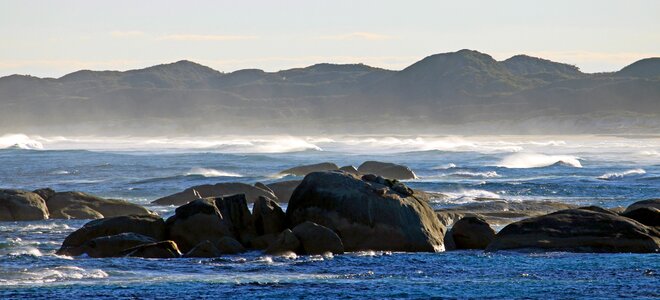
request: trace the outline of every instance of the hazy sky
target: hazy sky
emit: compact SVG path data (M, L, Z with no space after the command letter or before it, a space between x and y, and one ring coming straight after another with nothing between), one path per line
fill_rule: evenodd
M146 1L54 1L0 0L0 76L17 73L57 77L79 69L123 70L186 59L195 61L222 71L231 71L244 68L259 68L272 71L322 62L347 63L360 63L392 69L400 69L428 55L467 48L485 52L500 60L521 53L574 64L587 72L613 71L644 57L660 56L660 1L437 1Z

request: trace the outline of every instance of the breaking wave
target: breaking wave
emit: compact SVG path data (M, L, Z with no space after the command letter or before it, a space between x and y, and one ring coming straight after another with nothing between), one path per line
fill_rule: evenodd
M30 150L39 149L43 149L43 144L40 142L23 134L7 134L0 137L0 149L32 149Z
M582 166L578 157L570 155L548 155L533 153L515 153L504 158L496 165L500 167L511 168L533 168L546 167L559 164L572 167L581 168Z
M597 177L597 179L606 180L618 180L622 179L626 177L638 176L641 175L646 174L646 170L639 168L635 169L627 170L623 172L617 172L607 173Z
M242 175L237 173L223 171L221 170L206 168L194 168L184 175L189 176L193 176L197 175L205 177L242 177Z

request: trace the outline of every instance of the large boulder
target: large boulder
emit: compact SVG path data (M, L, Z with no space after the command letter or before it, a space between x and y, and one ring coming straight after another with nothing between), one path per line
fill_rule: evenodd
M252 216L247 205L246 196L241 194L222 197L216 197L214 200L215 205L219 210L225 221L230 225L230 229L233 237L236 237L241 243L246 244L255 236L255 232L252 219Z
M627 207L625 211L623 212L626 213L632 211L636 209L645 207L646 208L652 207L660 210L660 199L650 199L646 200L642 200L634 203Z
M654 253L660 250L660 234L654 229L638 222L609 212L602 212L584 209L568 209L546 215L523 220L508 225L498 233L492 243L488 246L487 251L528 248L558 251L583 252L619 252Z
M51 214L51 218L66 219L96 219L106 217L110 217L132 215L141 215L154 214L142 206L124 200L110 199L106 199L81 192L58 192L49 197L46 201L46 203Z
M234 237L231 228L231 223L225 219L216 206L214 198L207 198L203 199L198 199L177 208L174 215L166 220L166 224L168 231L168 239L173 240L182 252L188 252L195 246L201 242L207 240L217 244L224 236Z
M79 255L86 254L91 257L97 258L110 257L117 257L124 256L126 250L140 245L155 243L156 239L132 232L126 232L115 235L98 237L85 242L82 246L77 249L70 249L71 254Z
M342 241L336 233L325 227L312 222L307 221L294 227L292 231L299 241L300 241L302 252L301 254L315 255L328 253L341 254L344 252L344 247Z
M491 243L495 236L495 232L486 221L481 218L475 217L465 217L456 222L447 234L452 240L454 245L453 249L484 249ZM445 238L445 245L447 245L447 238ZM453 250L446 246L447 250Z
M43 220L49 218L49 211L43 198L38 194L28 191L5 189L0 189L0 221L22 221Z
M100 219L88 222L84 226L68 235L65 239L61 247L56 253L60 255L69 255L74 256L82 254L80 247L88 241L98 237L109 236L125 233L135 233L152 238L157 241L165 239L166 233L165 223L162 218L152 215L144 215L140 216L124 216Z
M397 179L401 180L410 179L414 179L418 177L415 174L411 169L406 166L396 164L392 163L373 161L366 161L357 168L358 172L364 174L373 174L381 176L392 179Z
M255 186L243 183L233 182L229 183L220 183L213 185L200 185L189 188L181 192L154 200L152 203L162 205L182 205L199 198L216 197L220 197L238 194L244 194L248 202L251 203L255 201L260 196L264 196L273 199L277 199L277 197L271 192Z
M176 258L181 257L181 253L178 248L176 242L169 240L165 240L167 241L163 241L139 245L124 251L125 255L130 257L153 258Z
M290 229L285 229L277 238L265 251L267 253L273 255L283 255L298 252L301 246L299 239L296 236Z
M346 251L373 250L382 250L420 252L443 251L444 228L440 223L428 203L407 193L401 193L381 184L363 180L351 174L331 171L310 173L296 189L290 200L287 211L287 217L291 226L310 221L326 227L337 233L341 239Z
M284 203L289 202L291 196L296 188L302 181L300 180L288 180L286 181L282 181L268 184L267 186L271 189L276 196L279 202Z
M281 232L287 228L287 224L286 215L278 203L265 197L260 197L254 204L252 214L252 218L255 230L258 236L269 234L276 234Z
M649 226L660 227L660 210L656 208L652 207L643 207L632 210L625 212L620 215L637 221L645 225Z
M281 171L280 174L288 174L298 176L304 176L308 174L314 172L323 171L336 170L340 167L334 163L328 162L323 162L323 163L304 165L291 168Z

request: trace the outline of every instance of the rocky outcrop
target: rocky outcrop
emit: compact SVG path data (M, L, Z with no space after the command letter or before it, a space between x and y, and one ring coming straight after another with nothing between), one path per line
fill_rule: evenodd
M496 200L490 199L477 199L477 202L473 202L448 208L436 210L438 217L443 225L448 226L460 219L464 217L479 217L484 219L487 223L495 225L505 225L524 218L539 216L565 209L576 208L573 205L550 201L529 200L519 201Z
M373 174L381 176L392 179L397 179L402 180L409 179L413 179L417 178L414 172L409 168L405 166L392 163L373 161L366 161L357 168L358 172L364 174Z
M284 181L272 183L267 185L273 192L276 196L279 202L283 203L287 203L290 199L292 194L296 187L300 184L301 180L291 180L287 181Z
M333 231L325 227L312 222L307 221L298 225L292 229L293 234L295 235L300 242L301 246L301 254L315 255L328 253L337 254L342 254L344 251L344 247L342 242L338 235Z
M214 198L214 203L219 210L222 216L229 226L233 237L236 237L241 243L246 244L255 236L255 232L252 219L252 216L247 205L245 195L241 194Z
M325 162L323 163L313 164L294 167L280 172L280 174L288 174L296 176L304 176L308 174L314 172L323 171L336 170L340 168L336 164L329 162Z
M4 189L0 189L0 221L22 221L43 220L49 218L49 211L43 198L38 194L31 192L19 190Z
M255 231L258 236L269 234L276 234L282 232L282 230L286 229L287 225L286 215L279 205L274 201L265 197L260 197L254 204L252 215L252 220L254 225Z
M231 228L231 223L225 219L215 204L215 199L210 198L198 199L179 207L175 211L175 215L167 219L166 224L168 231L168 239L175 241L179 248L183 252L188 252L195 246L203 241L208 240L216 245L224 236L234 237Z
M338 169L340 170L351 174L358 175L359 173L359 171L354 166L350 165L346 166L344 166Z
M337 233L341 239L346 251L373 250L383 250L417 252L428 251L442 251L444 230L435 214L426 202L412 195L396 191L386 185L363 180L351 174L330 171L310 173L296 189L288 205L287 215L290 225L294 226L309 221L324 226Z
M78 255L86 254L91 257L97 258L110 257L117 257L124 256L126 250L137 246L156 242L156 239L132 232L126 232L115 235L98 237L85 242L82 246L76 249L72 248L70 249L70 253L77 256Z
M59 192L52 195L45 201L52 218L67 219L97 219L106 217L110 217L130 215L141 215L152 214L152 212L141 206L124 200L110 199L106 199L81 192Z
M632 211L636 209L646 207L650 207L658 209L660 209L660 199L647 199L649 200L644 200L636 202L627 207L624 213Z
M546 215L527 219L510 224L501 230L486 250L491 251L526 248L559 251L584 252L619 252L654 253L660 250L660 234L654 229L631 219L611 213L582 209L568 209Z
M133 257L150 258L160 258L164 259L171 258L176 258L181 257L181 253L178 248L176 242L169 240L157 242L152 243L144 244L131 248L124 250L125 256Z
M495 232L486 221L481 218L475 217L465 217L456 222L450 230L449 230L445 239L446 250L475 249L484 249L491 243L495 236ZM447 237L450 237L451 241L453 241L453 247L447 247Z
M100 219L89 222L79 229L73 232L66 237L61 247L56 254L75 256L83 253L81 248L86 242L99 237L110 236L125 233L134 233L151 238L156 241L165 240L166 232L165 222L160 217L152 215L146 215L142 216L124 216Z
M199 198L216 197L220 197L238 194L244 194L248 202L251 203L255 201L258 197L262 196L277 200L277 197L272 193L266 190L247 184L234 182L232 183L220 183L213 185L200 185L189 188L181 192L154 200L152 203L162 205L182 205Z
M294 233L290 229L286 229L279 235L275 242L272 243L265 251L266 253L274 255L282 255L298 252L301 246L300 242Z
M660 227L660 210L653 207L641 207L636 209L622 213L621 215L628 218L635 220L647 226Z
M222 253L215 245L215 244L208 240L206 240L198 244L184 255L184 257L190 257L205 258L218 257L222 255Z

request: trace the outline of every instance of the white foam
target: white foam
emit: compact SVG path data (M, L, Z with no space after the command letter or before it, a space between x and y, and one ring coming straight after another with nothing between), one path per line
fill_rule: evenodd
M635 169L633 169L627 170L623 172L617 172L607 173L597 177L597 179L608 180L619 180L625 178L623 177L637 176L641 175L646 174L646 170L639 168Z
M43 144L35 139L32 138L24 134L7 134L0 137L0 149L14 148L23 149L43 149Z
M578 157L570 155L549 155L534 153L516 153L503 158L497 165L497 166L509 168L532 168L545 167L560 163L569 166L578 168L582 167L581 163L578 158Z
M501 176L495 171L479 172L475 172L463 171L461 172L456 172L448 174L446 175L452 176L463 177L467 177L472 178L470 177L481 178L496 178Z
M501 195L488 191L484 190L472 189L467 190L463 190L456 192L442 192L450 198L441 200L445 202L456 203L464 203L469 202L475 199L482 198L486 198L499 199Z
M190 176L188 175L200 175L206 177L242 177L242 175L237 173L229 172L224 171L215 169L207 168L194 168L184 175Z
M454 168L456 168L456 165L453 163L449 163L447 164L436 166L430 169L437 170L444 170Z

